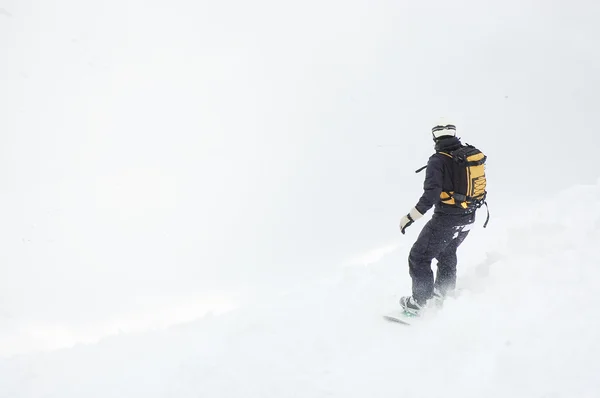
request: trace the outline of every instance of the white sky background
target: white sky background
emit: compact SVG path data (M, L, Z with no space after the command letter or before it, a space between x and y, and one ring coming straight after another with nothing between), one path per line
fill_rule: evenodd
M94 322L190 296L245 293L280 288L327 271L346 259L401 236L396 224L420 196L423 175L414 174L432 152L431 125L441 114L455 119L462 139L481 147L489 155L490 204L493 217L526 209L526 198L598 178L596 163L599 58L597 49L599 5L591 1L510 1L499 3L472 1L214 1L0 1L0 290L0 312L9 318L52 323Z

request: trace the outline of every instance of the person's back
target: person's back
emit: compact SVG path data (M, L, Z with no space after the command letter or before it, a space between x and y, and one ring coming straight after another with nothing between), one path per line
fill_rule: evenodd
M457 216L466 222L471 217L465 217L474 212L472 209L466 209L455 206L454 204L444 203L442 199L450 193L455 192L454 181L454 174L455 170L452 157L447 155L454 151L464 147L459 138L452 136L442 136L436 142L435 148L436 152L429 158L424 185L424 190L423 194L415 207L421 214L425 214L430 208L434 207L434 216Z

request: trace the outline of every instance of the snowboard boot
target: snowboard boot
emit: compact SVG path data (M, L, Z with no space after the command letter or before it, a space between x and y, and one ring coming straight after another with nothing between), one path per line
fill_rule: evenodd
M419 316L421 312L422 308L422 306L417 303L416 300L414 300L412 296L404 296L400 298L400 304L403 310L408 314L414 316Z

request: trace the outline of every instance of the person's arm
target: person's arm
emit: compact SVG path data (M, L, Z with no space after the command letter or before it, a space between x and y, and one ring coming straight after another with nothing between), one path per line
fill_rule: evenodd
M439 201L443 188L443 160L438 156L433 156L429 159L426 170L426 175L423 187L423 193L416 206L415 207L420 214L424 214L434 206Z
M402 217L400 224L400 229L403 234L405 233L405 229L421 217L436 204L440 197L443 187L443 162L439 157L434 155L429 158L426 170L426 175L423 187L423 193L416 206L411 209L409 213Z

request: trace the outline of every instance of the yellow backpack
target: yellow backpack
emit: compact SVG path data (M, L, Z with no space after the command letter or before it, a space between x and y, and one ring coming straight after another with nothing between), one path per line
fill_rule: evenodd
M472 145L467 144L456 150L451 152L437 151L439 153L453 159L452 170L454 191L442 191L440 198L442 203L466 209L477 209L485 205L487 210L487 218L484 224L484 229L489 221L489 211L486 200L487 193L486 189L487 185L485 170L485 165L487 158L481 151ZM421 172L426 166L416 171Z
M453 179L454 191L450 192L442 192L441 199L443 203L460 207L464 209L473 208L478 208L485 204L487 183L485 171L485 164L487 157L478 149L471 145L466 145L450 153L441 151L437 152L453 159Z

